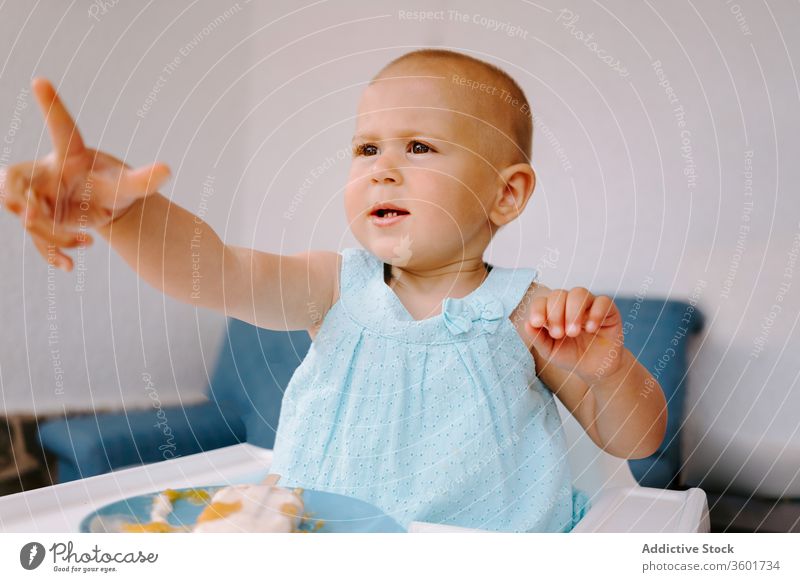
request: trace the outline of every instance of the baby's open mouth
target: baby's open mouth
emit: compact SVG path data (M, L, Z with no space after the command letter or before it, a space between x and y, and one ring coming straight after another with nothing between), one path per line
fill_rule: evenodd
M377 216L381 218L386 217L396 217L394 216L409 214L409 212L404 210L398 210L392 209L382 208L374 211L372 213L373 216Z
M380 203L375 205L370 213L370 218L375 226L382 227L388 227L396 224L404 220L404 217L410 214L408 210L401 208L389 203Z
M389 218L397 216L410 214L409 211L390 202L380 202L373 205L370 212L370 216L381 218Z

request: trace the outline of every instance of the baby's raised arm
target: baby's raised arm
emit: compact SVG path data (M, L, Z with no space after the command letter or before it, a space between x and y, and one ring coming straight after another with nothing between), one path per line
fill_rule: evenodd
M55 151L39 160L12 165L0 178L0 203L21 217L38 250L46 260L69 271L72 261L60 250L91 242L83 232L84 227L93 227L140 276L152 286L183 302L216 310L233 317L270 329L314 329L332 303L338 279L338 253L321 251L285 256L225 245L208 224L158 193L157 188L169 178L169 169L162 163L135 170L108 154L86 148L74 122L49 82L39 78L33 82L33 91L45 115Z
M292 255L278 255L235 246L225 245L209 225L191 213L157 193L136 202L121 216L110 223L97 228L98 232L145 281L180 301L212 309L268 329L312 329L318 322L319 318L330 306L336 281L336 252L316 251Z

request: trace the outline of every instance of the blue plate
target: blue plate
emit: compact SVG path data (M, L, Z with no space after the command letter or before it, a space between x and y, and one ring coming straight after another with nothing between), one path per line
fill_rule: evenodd
M305 517L300 527L300 531L317 531L321 533L401 533L405 531L396 521L369 503L353 498L333 493L310 490L302 490L302 497L305 507ZM80 532L89 533L120 533L123 524L149 523L153 500L161 491L153 493L131 497L109 504L86 516L80 524ZM181 498L173 503L173 510L168 517L168 524L180 528L191 528L204 507L205 503ZM194 489L208 492L210 496L223 486L205 486L193 488L177 489L175 491L184 492Z

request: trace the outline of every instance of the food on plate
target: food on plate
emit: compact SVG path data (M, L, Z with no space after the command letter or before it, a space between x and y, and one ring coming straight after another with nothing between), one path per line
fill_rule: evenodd
M305 514L301 488L289 489L275 485L253 484L241 484L221 488L212 493L205 489L174 490L168 489L154 496L150 513L150 521L146 523L122 523L118 529L125 533L173 533L177 532L208 533L239 532L262 533L274 532L291 533L318 531L323 525L323 520L309 520L309 516ZM172 514L175 502L182 499L205 506L193 525L176 526L169 523L168 518ZM312 526L308 521L317 521Z
M244 484L226 487L216 492L197 520L192 532L200 533L243 532L266 533L271 532L290 533L297 532L303 515L304 507L300 489L291 490L277 486Z

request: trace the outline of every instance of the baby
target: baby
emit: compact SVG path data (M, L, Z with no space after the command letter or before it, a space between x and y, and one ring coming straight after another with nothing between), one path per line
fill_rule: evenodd
M350 228L362 247L282 256L224 244L206 223L158 193L170 170L160 163L135 170L109 155L86 148L70 116L47 80L35 79L32 87L45 115L55 148L46 158L9 167L1 189L4 205L22 218L42 256L69 271L72 260L61 250L92 242L82 227L91 226L150 284L179 300L216 311L276 331L306 329L314 341L284 393L269 482L350 495L374 504L405 526L416 520L501 531L565 532L571 530L590 505L585 493L573 488L563 430L554 397L558 397L600 448L621 458L643 458L655 452L665 434L666 404L658 383L623 345L622 318L612 299L581 288L550 289L538 282L535 269L489 266L482 258L495 233L523 213L535 186L531 160L532 121L528 102L516 82L500 68L463 54L442 50L422 50L403 55L383 68L365 89L359 104L351 170L343 201ZM199 257L204 273L200 290L192 274L193 257Z

